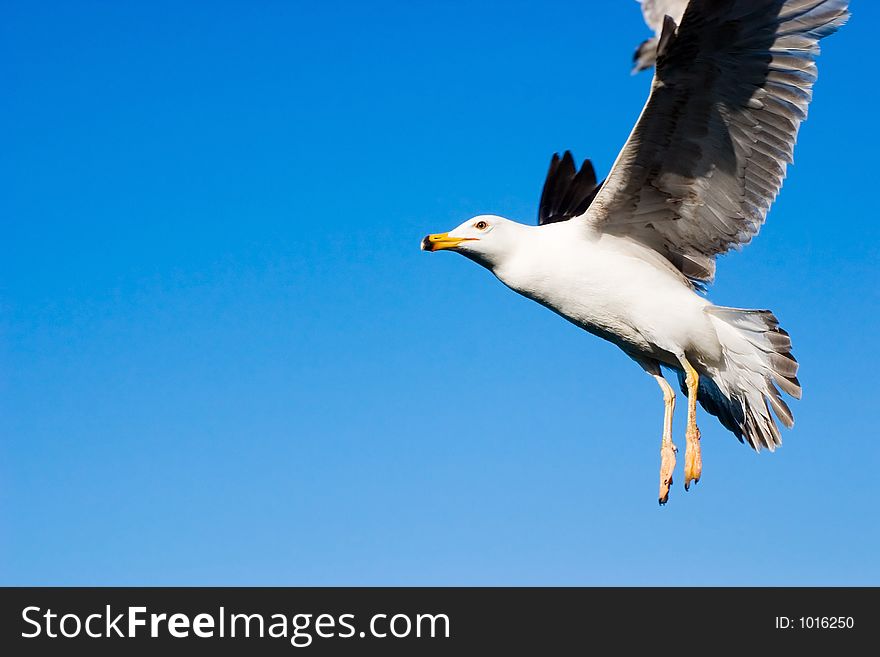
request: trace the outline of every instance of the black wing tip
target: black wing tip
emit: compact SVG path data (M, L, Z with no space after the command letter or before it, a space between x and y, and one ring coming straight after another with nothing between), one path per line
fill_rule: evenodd
M579 170L571 150L565 150L561 156L557 153L553 154L543 188L539 208L538 224L542 225L568 220L585 212L598 188L594 166L589 159L584 160Z
M581 163L580 173L587 172L589 173L589 177L593 182L594 186L597 180L595 168L590 159L586 159Z

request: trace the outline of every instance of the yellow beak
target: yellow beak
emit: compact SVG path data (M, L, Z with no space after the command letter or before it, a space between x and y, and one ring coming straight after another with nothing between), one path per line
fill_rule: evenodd
M438 234L432 234L427 236L422 240L421 249L427 251L434 251L454 248L463 242L476 240L476 238L464 238L450 237L448 233L442 233Z

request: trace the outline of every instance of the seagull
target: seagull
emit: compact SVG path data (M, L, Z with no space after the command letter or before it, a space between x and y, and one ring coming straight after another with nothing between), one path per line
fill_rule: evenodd
M633 56L633 63L632 74L651 68L655 63L658 43L662 30L665 16L670 16L676 23L680 23L685 10L688 4L688 0L636 0L640 3L645 23L654 31L655 36L642 42L636 50Z
M662 366L674 372L687 401L684 489L701 479L702 462L695 407L698 403L741 441L758 451L781 445L780 433L770 410L785 427L793 427L793 415L779 391L800 399L801 390L789 335L770 311L714 306L703 293L714 277L716 257L753 239L780 189L816 81L819 40L835 31L848 19L848 0L691 0L679 25L667 15L658 45L656 67L649 98L633 130L602 184L588 160L578 170L571 154L553 155L539 205L538 226L522 224L494 215L477 215L447 233L430 234L421 241L423 251L455 251L488 269L506 286L546 307L581 328L618 346L660 384L664 402L659 495L660 505L667 503L677 457L671 431L676 392L663 376Z

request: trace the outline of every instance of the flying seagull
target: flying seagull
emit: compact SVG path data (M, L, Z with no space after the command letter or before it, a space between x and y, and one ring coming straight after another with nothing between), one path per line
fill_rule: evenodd
M685 10L688 4L688 0L636 0L640 3L645 22L656 34L652 37L642 42L636 50L633 56L633 63L632 74L654 67L657 51L657 47L662 30L665 16L670 16L676 23L680 23Z
M818 42L848 20L848 0L691 0L679 27L667 16L658 46L656 71L648 101L606 180L599 185L589 161L577 171L570 153L552 159L540 203L537 227L490 215L475 216L448 233L427 235L420 246L426 251L453 250L489 269L501 282L589 332L616 344L659 383L665 406L661 451L659 502L666 503L676 460L671 428L676 393L663 376L660 365L673 369L688 400L684 478L686 489L701 478L700 434L696 422L696 402L755 450L781 445L780 433L769 409L787 427L793 426L793 417L778 389L797 399L802 395L789 337L770 311L717 307L699 292L713 280L716 256L749 242L759 230L781 186L817 75Z

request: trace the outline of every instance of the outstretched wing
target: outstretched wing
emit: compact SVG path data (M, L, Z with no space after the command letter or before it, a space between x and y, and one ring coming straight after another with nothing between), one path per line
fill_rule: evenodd
M589 160L584 161L579 172L577 171L571 153L567 150L561 159L557 153L553 155L545 181L539 205L538 224L543 225L567 220L585 213L599 188L593 166Z
M780 188L792 155L798 129L806 114L817 72L818 41L836 30L848 17L848 0L691 0L678 29L668 17L658 47L658 61L651 93L638 122L583 220L604 232L632 237L656 249L691 279L710 281L714 275L714 257L748 241L758 232Z

